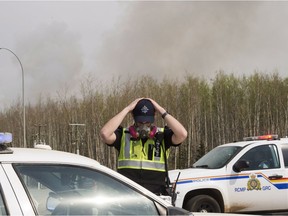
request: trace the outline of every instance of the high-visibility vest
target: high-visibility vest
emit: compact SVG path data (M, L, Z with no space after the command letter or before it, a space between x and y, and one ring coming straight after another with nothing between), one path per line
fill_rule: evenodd
M164 139L157 144L155 140L150 138L146 141L144 146L141 140L142 139L136 140L131 139L131 136L128 128L123 128L123 132L121 141L121 145L118 158L118 169L139 169L152 170L156 171L165 172L165 161L164 154L165 154L164 150L165 148ZM164 132L164 128L157 128L157 132ZM166 151L166 159L169 155L169 148Z

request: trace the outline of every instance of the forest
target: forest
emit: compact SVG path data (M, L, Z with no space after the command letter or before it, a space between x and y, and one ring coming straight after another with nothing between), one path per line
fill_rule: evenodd
M63 94L57 98L41 98L34 104L25 104L26 114L26 133L27 147L34 148L34 141L44 141L55 150L65 151L74 153L78 150L80 154L94 159L104 165L116 169L117 151L113 148L109 147L102 142L99 135L101 127L111 118L136 98L141 97L149 97L155 100L184 125L188 132L188 137L178 148L171 148L169 160L169 169L191 167L196 160L213 148L221 144L241 140L245 137L266 134L277 134L281 137L285 137L288 133L288 79L279 76L278 72L267 74L256 72L249 76L236 76L232 74L226 74L220 70L213 79L207 80L188 75L180 81L166 79L158 80L150 76L145 76L123 81L116 79L107 87L98 84L91 79L87 79L81 83L80 96L68 96ZM0 131L13 133L13 143L8 145L15 147L23 147L23 127L21 101L0 112ZM122 126L128 126L134 123L130 114L122 121ZM158 113L154 124L161 127L166 124Z

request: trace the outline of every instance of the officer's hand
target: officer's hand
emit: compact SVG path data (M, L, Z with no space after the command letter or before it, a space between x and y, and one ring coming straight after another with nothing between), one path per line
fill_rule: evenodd
M165 109L158 104L157 102L150 98L145 98L151 101L156 111L157 111L162 114L164 111L165 113Z
M139 101L144 98L137 98L137 99L130 103L127 107L130 113L132 110L133 110L138 102Z

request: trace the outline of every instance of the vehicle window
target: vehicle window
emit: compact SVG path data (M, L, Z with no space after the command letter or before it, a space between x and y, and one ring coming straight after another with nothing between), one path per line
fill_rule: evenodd
M129 187L129 186L103 173L93 170L80 167L59 165L23 165L17 164L14 167L28 191L38 215L158 215L158 212L153 201Z
M288 166L288 148L287 144L283 145L281 147L284 160L285 167L287 168Z
M227 164L227 163L230 159L234 157L234 155L238 152L241 147L235 146L224 146L226 147L221 146L213 149L201 158L196 162L193 165L194 168L202 168L215 169L220 168Z
M250 167L245 169L247 170L251 170L268 169L279 168L280 166L279 157L278 153L277 148L275 145L269 144L271 145L264 145L253 148L244 154L239 160L244 160L248 161Z
M5 202L4 202L2 190L1 189L0 198L0 215L8 215L6 209Z

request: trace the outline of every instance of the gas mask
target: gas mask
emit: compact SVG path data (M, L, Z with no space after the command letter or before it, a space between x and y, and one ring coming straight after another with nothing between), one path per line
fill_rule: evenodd
M148 138L153 139L157 131L157 128L158 127L145 124L137 125L136 124L129 127L129 131L131 135L134 139L143 139Z
M143 139L148 138L150 133L150 127L146 126L148 125L143 124L143 125L136 127L136 131L138 132L140 138Z

